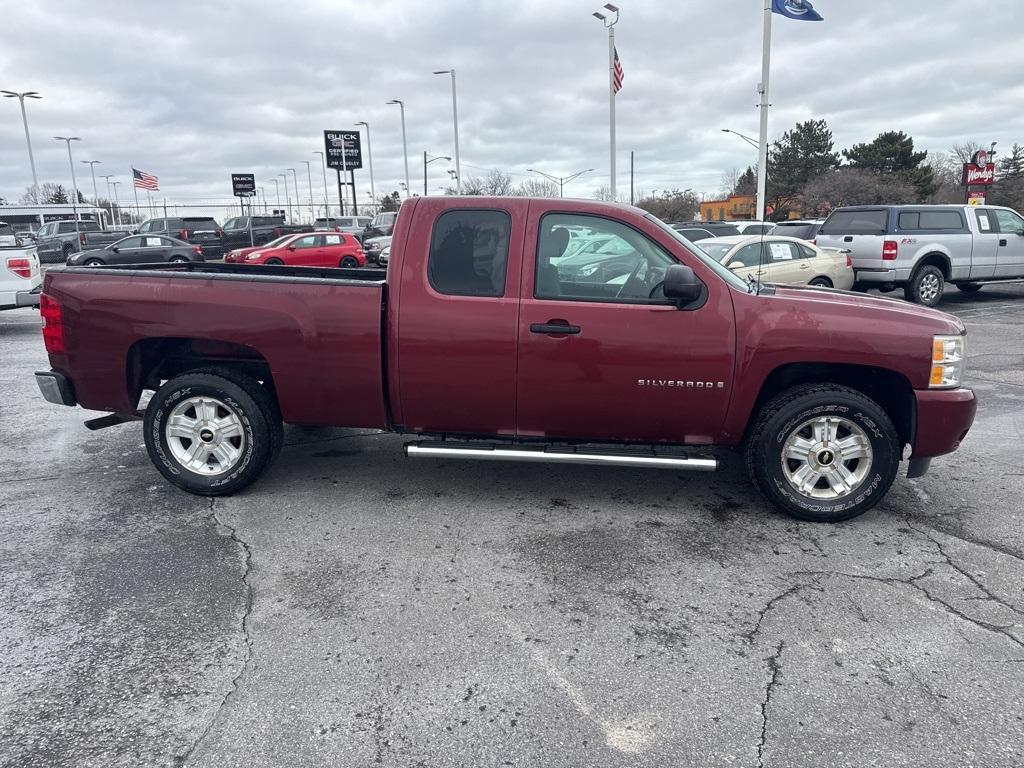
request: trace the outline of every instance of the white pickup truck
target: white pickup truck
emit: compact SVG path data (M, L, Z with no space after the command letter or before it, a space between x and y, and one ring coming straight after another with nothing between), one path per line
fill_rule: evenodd
M16 236L10 226L0 221L0 310L38 305L42 279L39 261L35 246L26 243Z
M972 293L981 289L983 282L1024 279L1024 218L1010 208L990 206L943 205L908 205L904 206L863 206L839 208L832 212L817 235L816 243L819 247L849 249L858 287L864 289L874 287L887 292L901 286L908 300L930 306L936 306L941 299L945 282L953 282L961 291Z

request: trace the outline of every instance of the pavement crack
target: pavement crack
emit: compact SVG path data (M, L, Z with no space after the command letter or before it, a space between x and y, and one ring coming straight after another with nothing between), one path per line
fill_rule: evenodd
M241 580L245 588L245 598L244 609L240 624L240 628L244 641L245 651L241 666L231 682L231 687L224 695L206 726L186 752L176 758L175 763L179 767L185 765L195 751L210 733L228 704L239 690L242 679L249 669L254 654L249 625L254 603L254 592L250 579L253 572L252 552L248 543L239 537L235 527L227 523L217 513L216 498L210 498L208 507L213 520L219 528L227 531L230 538L243 550L245 565Z
M765 688L764 696L761 703L761 716L762 724L760 737L757 748L758 768L764 768L764 751L767 742L768 722L768 712L773 691L778 684L782 669L781 658L784 648L784 641L780 640L773 655L767 658L767 664L770 675Z
M969 571L954 561L938 539L926 530L919 529L907 520L908 527L928 539L935 547L939 555L944 558L948 566L963 576L990 600L1004 607L1019 616L1024 617L1024 611L994 593Z
M781 602L807 588L814 589L819 592L823 591L816 578L811 581L793 585L768 600L760 610L753 628L742 636L750 645L754 645L766 615ZM827 572L801 572L809 575L824 574Z

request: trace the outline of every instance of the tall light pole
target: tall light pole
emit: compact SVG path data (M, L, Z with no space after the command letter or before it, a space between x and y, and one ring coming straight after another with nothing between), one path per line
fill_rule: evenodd
M101 175L101 179L103 177L106 183L107 195L107 200L110 205L111 223L113 223L114 213L113 205L111 196L110 181L111 178L114 178L114 175Z
M102 161L90 160L86 161L79 161L83 164L88 164L90 168L94 190L94 204L98 203L98 193L94 168L95 164L101 164Z
M294 186L294 190L296 197L296 205L297 213L301 210L300 195L298 189L297 173L294 168L287 169L292 173L293 177Z
M275 184L275 188L277 203L277 209L282 211L281 204L280 189L279 182L277 178L272 178L268 180L271 181Z
M428 196L428 191L427 187L428 183L427 170L427 166L431 163L440 160L452 161L450 156L444 156L432 157L428 160L428 155L426 151L424 151L423 156L424 178L424 196Z
M730 129L724 128L720 131L733 134L737 136L758 150L760 146L757 140L753 139L753 138Z
M77 209L78 191L71 147L71 141L81 141L80 137L64 137L54 136L55 140L63 141L66 143L73 184L73 212L76 230L76 234L80 234Z
M37 207L40 203L40 191L34 162L34 158L28 125L24 100L27 98L32 99L42 99L41 95L34 91L24 92L16 92L5 90L0 90L0 93L6 98L18 98L23 119L23 124L28 150L33 182L33 198ZM43 214L39 210L39 222L41 226L44 223Z
M323 182L324 198L325 210L324 208L325 217L330 218L329 210L328 193L326 170L326 164L325 153L322 151L315 151L312 153L319 155L321 159Z
M287 178L287 173L282 173L277 175L284 179L285 197L287 203L288 213L288 220L293 223L292 211L291 206L291 201L288 193Z
M123 224L122 212L120 208L117 187L122 182L118 181L109 182L113 188L114 196L114 203L117 214L116 216L118 225Z
M461 195L461 172L459 144L456 78L456 72L454 68L449 70L434 71L434 75L450 74L451 78L453 109L454 143L456 170L457 194Z
M370 191L372 200L373 199L376 204L373 167L371 142L370 133L370 126L368 122L360 121L356 123L357 126L364 126L366 130L368 164L371 190Z
M399 105L401 112L401 119L403 143L403 150L405 173L405 186L407 197L411 194L408 160L408 156L405 121L404 102L396 99L386 103Z
M594 12L592 15L601 21L608 31L609 81L609 119L610 141L610 189L613 201L617 196L616 175L616 133L615 100L616 91L615 86L615 55L614 26L619 22L619 10L617 6L607 2L603 7L614 15L614 19L599 12Z
M572 181L582 175L589 172L596 170L592 168L583 170L566 177L557 177L535 169L527 168L526 170L540 175L559 185L559 198L564 197L564 184Z
M311 162L307 160L301 160L302 163L306 164L310 206L311 220L311 224L315 221L316 217L315 216L312 185L311 174Z

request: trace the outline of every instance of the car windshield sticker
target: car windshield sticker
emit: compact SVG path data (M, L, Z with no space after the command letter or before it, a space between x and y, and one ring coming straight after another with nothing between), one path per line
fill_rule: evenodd
M776 261L787 260L792 260L792 255L788 245L784 243L771 243L770 246L772 259Z

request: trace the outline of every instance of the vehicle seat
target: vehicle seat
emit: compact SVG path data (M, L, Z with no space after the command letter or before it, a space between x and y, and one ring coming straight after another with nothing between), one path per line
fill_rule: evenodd
M555 297L561 294L560 276L557 267L552 264L550 260L561 256L568 245L570 238L568 231L562 228L558 228L545 233L542 239L537 262L536 289L535 293L542 297Z

